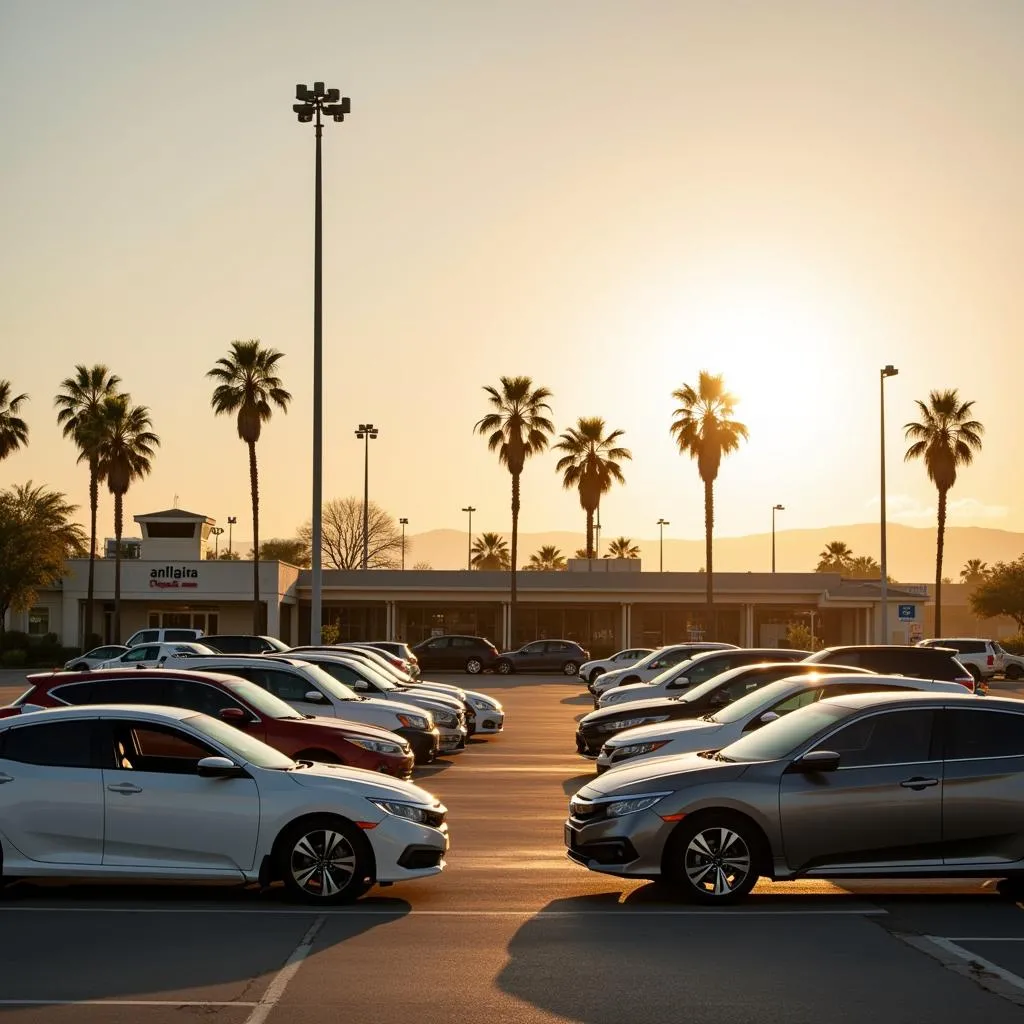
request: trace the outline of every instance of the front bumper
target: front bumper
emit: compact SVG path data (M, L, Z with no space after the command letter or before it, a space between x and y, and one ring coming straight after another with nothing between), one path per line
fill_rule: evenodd
M439 754L452 754L465 749L468 733L467 727L462 726L457 728L438 727L439 739Z
M596 872L620 876L653 879L660 878L662 873L661 862L665 844L674 827L674 823L667 823L651 810L611 819L604 819L594 822L584 822L570 817L564 824L564 838L567 856L576 863Z
M439 731L436 727L430 730L420 730L404 727L394 731L399 735L406 739L412 749L417 764L427 763L435 758L439 750L440 744Z
M503 710L477 709L476 730L477 734L495 734L503 731L505 719L505 714Z
M449 847L448 825L444 824L437 828L419 824L394 815L387 815L378 825L364 833L372 844L376 863L376 882L394 882L429 876L440 873L446 866L444 856Z
M575 739L577 752L582 756L592 759L597 757L605 740L609 737L605 734L598 734L577 730Z

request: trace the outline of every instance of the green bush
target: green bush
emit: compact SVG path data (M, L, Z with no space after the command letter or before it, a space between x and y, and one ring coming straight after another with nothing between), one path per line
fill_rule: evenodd
M48 632L38 641L38 645L43 648L54 649L60 646L60 640L57 634L52 632Z
M1018 633L1017 635L999 640L1000 645L1009 653L1017 655L1024 655L1024 633Z
M24 631L5 631L0 637L0 652L17 651L15 650L26 651L31 647L30 637Z
M19 668L25 666L27 659L27 654L25 650L21 649L9 649L0 654L0 666L7 668Z

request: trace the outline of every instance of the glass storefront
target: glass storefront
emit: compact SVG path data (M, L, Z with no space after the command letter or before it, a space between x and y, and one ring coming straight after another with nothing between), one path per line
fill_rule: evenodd
M502 608L501 603L484 603L460 605L422 605L412 604L399 608L396 636L411 645L435 635L450 634L485 637L500 647L502 640L501 620Z
M617 647L617 627L621 620L620 605L601 605L568 607L550 604L539 605L517 604L512 642L514 648L538 639L562 639L574 641L590 651L595 657L614 652Z

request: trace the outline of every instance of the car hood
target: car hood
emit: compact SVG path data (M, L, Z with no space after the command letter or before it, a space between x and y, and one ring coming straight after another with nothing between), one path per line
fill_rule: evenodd
M577 795L585 799L592 799L607 796L656 791L662 789L675 791L686 786L726 781L739 777L749 768L749 763L724 763L700 757L696 754L679 754L660 758L630 761L598 776L579 790Z
M667 713L665 705L672 706L664 696L659 695L647 700L635 700L601 707L585 715L580 722L580 728L596 723L634 714L650 714Z
M712 737L723 727L720 723L708 722L697 720L671 720L650 725L636 727L619 733L607 742L619 748L628 744L671 739L684 734L695 736L707 736L710 746L702 749L711 749L714 745Z
M302 723L322 728L336 729L348 736L381 740L388 740L394 743L398 738L394 732L360 722L351 721L343 718L325 717L317 716L311 719L302 719ZM299 723L286 720L288 725L294 725Z
M343 786L349 793L356 792L370 799L393 800L427 806L437 805L437 799L430 793L416 785L368 770L343 766L316 763L312 766L287 772L288 776L300 785L312 788Z
M605 672L599 677L599 681L602 686L615 683L623 678L628 670L624 669L613 669Z
M449 694L438 691L414 688L400 689L396 694L399 700L414 699L417 705L431 705L455 712L464 710L463 702Z
M415 687L431 691L444 693L454 697L458 700L463 700L465 695L470 692L452 684L441 683L419 678L415 680Z
M340 717L344 719L346 710L349 706L354 709L360 707L393 714L404 713L420 713L422 709L413 704L387 700L377 697L364 697L360 696L359 700L337 701L334 705Z
M635 701L649 699L663 698L663 691L646 683L635 683L624 686L618 686L613 690L614 698L607 694L603 698L606 702L606 706L613 701L617 706L629 701Z

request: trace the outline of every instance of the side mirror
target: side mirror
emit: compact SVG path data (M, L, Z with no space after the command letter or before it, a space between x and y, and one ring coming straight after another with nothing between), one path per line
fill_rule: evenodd
M304 694L304 700L308 702L317 703L323 702L325 699L324 695L320 692L315 690L310 690Z
M357 691L363 692L369 689L368 683L364 680L357 680L352 684L352 688Z
M674 678L668 685L669 688L688 688L690 684L688 677L684 675Z
M769 711L760 716L759 721L762 724L768 724L776 720L780 717L775 711Z
M789 771L805 773L828 772L837 770L840 764L840 756L837 752L825 750L812 750L791 764Z
M243 777L246 773L241 767L235 764L228 758L221 756L209 756L199 760L197 764L197 772L199 776L210 778L232 778Z
M246 714L241 708L235 707L225 707L220 710L219 715L221 719L230 722L239 722L246 719Z

